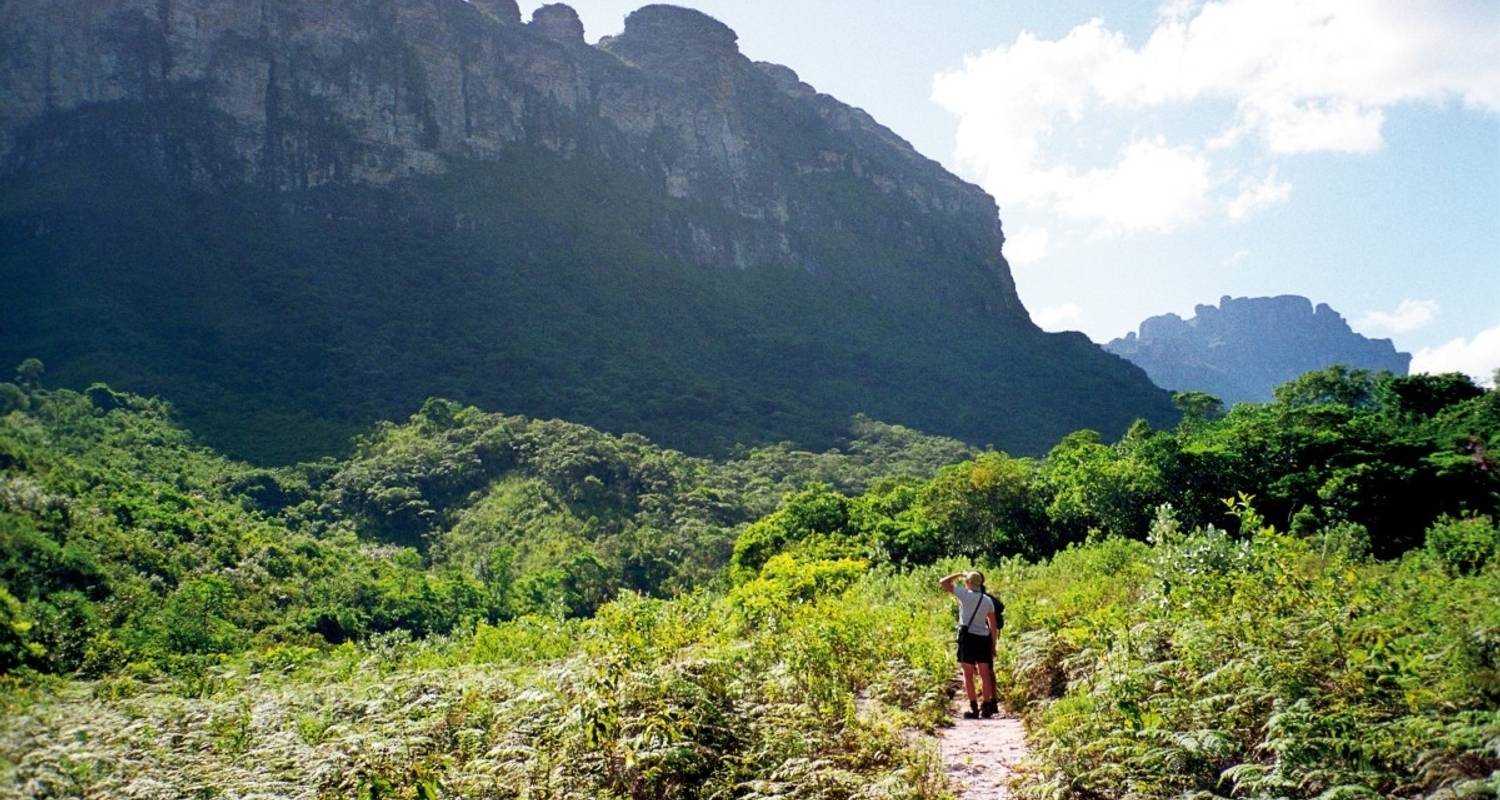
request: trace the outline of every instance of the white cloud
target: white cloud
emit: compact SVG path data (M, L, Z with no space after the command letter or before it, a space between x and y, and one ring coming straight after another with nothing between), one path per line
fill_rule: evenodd
M1420 349L1414 356L1411 368L1412 373L1427 373L1464 372L1477 380L1480 384L1493 386L1494 371L1500 367L1500 323L1477 334L1471 339L1457 338L1437 347Z
M1224 261L1224 266L1232 268L1236 267L1245 262L1251 254L1250 249L1239 249Z
M1008 262L1013 266L1022 266L1032 264L1044 257L1048 251L1050 235L1047 229L1026 226L1016 233L1006 237L1003 252Z
M1134 141L1122 150L1119 162L1112 167L1091 170L1081 174L1059 174L1054 177L1055 207L1067 216L1096 224L1096 233L1111 236L1143 231L1166 233L1198 219L1210 208L1208 196L1213 184L1208 160L1190 148L1167 146L1163 139Z
M1271 206L1287 202L1291 196L1292 184L1277 180L1276 171L1273 167L1263 180L1248 178L1241 182L1239 194L1228 202L1226 210L1230 219L1240 221L1258 211Z
M1013 42L966 58L961 68L934 76L932 99L958 117L955 159L1003 203L1027 204L1096 224L1096 233L1116 234L1171 230L1200 216L1216 185L1210 176L1234 170L1208 161L1210 153L1221 159L1248 141L1257 141L1270 154L1325 152L1367 153L1382 147L1386 110L1403 103L1456 103L1487 112L1500 112L1500 15L1487 0L1452 0L1415 4L1397 0L1224 0L1199 4L1188 0L1169 0L1160 7L1154 29L1139 48L1095 18L1053 41L1023 31ZM1188 113L1220 130L1203 142L1164 142L1155 131L1134 129L1112 165L1083 168L1058 149L1074 141L1067 130L1109 131L1111 114L1149 109ZM1120 214L1103 211L1091 192L1102 189L1113 198L1140 198L1144 210ZM1282 202L1289 185L1270 182L1260 202ZM1254 211L1254 202L1241 191L1224 210ZM1149 164L1162 169L1155 173L1135 168Z
M1048 307L1040 309L1032 314L1033 323L1044 330L1055 331L1067 329L1067 324L1081 318L1081 308L1072 302L1061 305Z
M1435 319L1439 310L1439 304L1433 300L1403 299L1394 311L1370 311L1363 315L1356 324L1360 329L1397 333L1403 333L1418 329Z
M1364 109L1355 104L1343 103L1333 107L1315 104L1301 106L1289 105L1272 113L1259 112L1267 145L1273 152L1287 154L1327 151L1351 153L1367 153L1377 151L1383 143L1382 132L1384 113L1379 109Z
M1158 6L1158 20L1164 22L1174 22L1192 18L1201 0L1167 0Z

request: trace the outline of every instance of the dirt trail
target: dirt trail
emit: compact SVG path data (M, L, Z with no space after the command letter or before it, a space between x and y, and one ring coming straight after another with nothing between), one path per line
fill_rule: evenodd
M941 756L949 779L959 800L1008 800L1014 796L1007 785L1018 763L1029 753L1021 720L1004 712L990 719L966 720L961 716L968 706L963 694L958 692L952 708L954 727L943 729L938 737Z

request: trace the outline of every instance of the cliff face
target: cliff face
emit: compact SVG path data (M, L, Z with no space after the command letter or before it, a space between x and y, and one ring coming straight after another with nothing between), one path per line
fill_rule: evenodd
M992 284L982 302L991 309L1021 313L1000 253L1001 235L994 202L983 192L954 178L863 113L813 91L782 66L752 63L738 52L734 31L703 14L669 6L648 6L628 16L625 32L596 48L586 45L576 13L561 3L544 7L525 25L513 3L467 3L460 0L368 0L336 3L206 0L18 1L0 5L0 164L12 173L55 156L103 104L136 118L107 132L112 138L131 137L130 153L161 176L209 188L244 182L282 191L352 182L376 184L451 171L467 160L490 160L519 145L626 165L667 195L728 213L738 225L684 225L671 233L681 254L704 264L819 266L818 256L795 241L800 234L841 223L844 209L828 209L819 177L834 175L902 200L913 218L897 221L907 246L929 247L930 225L961 236Z
M985 389L991 400L1086 390L1077 381L1091 374L1128 388L1116 398L1074 401L1025 447L1075 424L1117 429L1134 417L1171 414L1137 371L1071 338L1042 334L1026 318L1001 252L1003 240L994 200L922 156L863 112L817 92L787 67L746 60L731 29L697 11L650 5L628 16L623 34L589 46L573 9L553 3L523 22L513 0L254 0L7 0L0 7L0 229L12 251L2 264L33 300L13 307L0 356L48 355L64 381L99 377L180 398L187 415L209 414L203 395L228 391L253 410L267 381L286 414L324 418L358 387L360 416L393 414L438 390L509 410L564 415L610 428L637 426L669 442L696 448L744 436L818 439L799 423L807 396L825 413L861 410L986 441L1007 442L997 424L916 410L917 385L855 372L878 368L940 375L941 393ZM751 393L784 422L674 436L676 400L660 400L658 411L618 413L628 373L643 363L693 377L692 386L650 387L714 417ZM379 374L405 357L423 363L426 378ZM290 377L264 368L271 356L298 367ZM729 388L748 374L756 387Z
M1354 332L1341 315L1325 304L1314 305L1305 297L1285 295L1259 298L1222 297L1219 306L1197 305L1194 317L1186 320L1172 313L1144 320L1138 332L1109 342L1105 348L1143 367L1157 385L1176 390L1202 390L1229 403L1269 401L1276 386L1309 371L1337 365L1406 375L1412 355L1396 351L1390 339L1369 339Z

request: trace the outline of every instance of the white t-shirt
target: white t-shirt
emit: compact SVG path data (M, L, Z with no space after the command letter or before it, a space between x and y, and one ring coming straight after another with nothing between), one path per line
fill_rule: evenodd
M953 593L959 602L959 617L958 624L961 626L967 623L969 632L977 635L988 636L990 632L988 616L995 611L994 601L987 595L970 590L960 585L954 585Z

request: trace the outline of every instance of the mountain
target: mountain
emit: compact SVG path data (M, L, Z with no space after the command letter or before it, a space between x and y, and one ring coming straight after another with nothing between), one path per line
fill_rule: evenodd
M1273 297L1245 298L1222 297L1218 306L1197 304L1194 317L1185 320L1173 313L1145 319L1138 332L1110 341L1104 348L1141 366L1157 385L1175 390L1201 390L1218 397L1228 403L1269 401L1274 387L1306 372L1336 365L1407 375L1412 355L1398 352L1389 339L1370 339L1354 332L1341 315L1322 302L1315 307L1309 299L1292 294Z
M1175 411L1142 371L1075 334L1046 334L1033 325L1014 291L995 203L857 109L815 91L788 68L744 58L733 31L705 14L664 5L632 12L621 34L589 46L573 9L550 4L523 23L514 0L352 0L335 4L268 0L13 0L0 4L0 274L0 360L41 357L54 384L81 387L95 381L174 399L181 417L211 444L237 456L270 463L335 452L372 419L405 417L432 394L511 413L572 419L614 432L638 431L687 452L723 452L737 444L785 440L816 448L838 443L855 413L1019 452L1038 452L1079 426L1116 434L1137 417L1168 423Z

